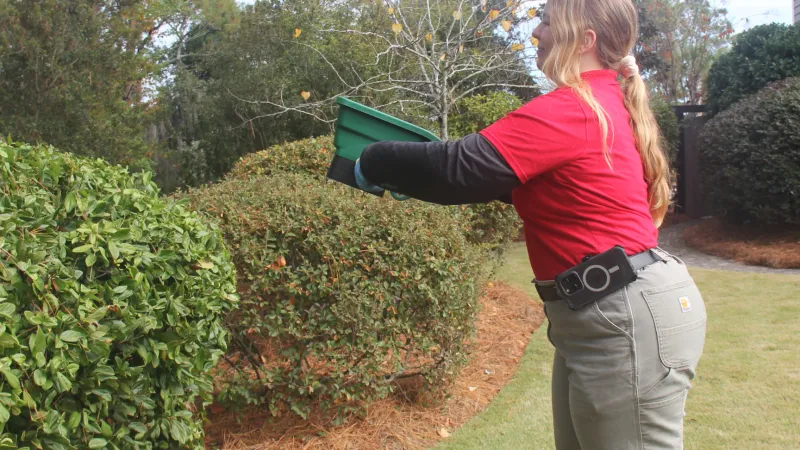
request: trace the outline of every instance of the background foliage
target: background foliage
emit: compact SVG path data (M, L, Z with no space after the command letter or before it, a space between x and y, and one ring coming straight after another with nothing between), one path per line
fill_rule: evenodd
M772 82L800 75L800 27L774 23L755 27L737 36L730 51L724 54L714 63L709 72L707 98L709 113L714 115L728 108L741 99L756 92Z
M0 231L0 417L0 448L202 448L202 425L196 412L211 400L212 382L208 373L228 346L220 318L236 306L234 268L219 232L202 223L200 216L159 198L149 173L133 175L98 160L82 159L47 147L1 144L0 149Z
M742 100L717 115L704 126L699 145L704 184L719 213L728 220L736 223L749 222L768 224L800 224L800 116L800 79L790 78L770 85L757 93Z
M162 1L141 2L82 0L72 1L45 0L34 2L19 2L5 1L0 3L0 62L0 130L4 136L12 135L17 141L44 142L78 154L103 157L113 162L149 167L144 131L152 114L143 101L143 80L155 70L148 48L156 22L166 3Z
M670 104L661 98L655 98L650 101L650 105L657 121L661 135L660 140L661 147L669 159L670 165L673 170L675 169L677 154L679 143L679 124L674 111Z

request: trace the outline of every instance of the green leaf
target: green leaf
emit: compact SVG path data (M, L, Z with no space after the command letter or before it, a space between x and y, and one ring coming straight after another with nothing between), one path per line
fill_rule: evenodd
M107 440L102 438L94 438L90 440L89 444L89 448L92 449L97 449L105 447L107 444Z
M35 402L31 396L28 392L29 391L23 391L23 400L28 408L33 409L37 406L36 405Z
M70 191L65 198L64 207L67 213L68 213L72 212L75 208L77 203L76 200L76 195L74 191Z
M108 306L104 306L99 308L90 314L85 317L83 321L86 323L90 323L97 322L104 318L108 310Z
M63 373L59 372L56 375L56 382L61 392L65 392L71 390L72 386L72 383Z
M47 341L45 334L39 326L36 334L31 337L33 341L31 345L31 352L35 355L45 352Z
M107 438L111 438L113 435L113 431L109 424L107 422L103 421L101 423L101 432L103 436Z
M91 253L87 255L85 259L85 264L89 267L93 266L96 261L96 255L95 253Z
M92 244L87 244L74 248L72 251L75 253L86 253L94 249L94 245Z
M2 368L0 371L5 377L9 385L15 390L20 390L21 386L18 377L7 368Z
M4 423L3 424L7 423L10 418L10 414L7 408L1 404L0 405L0 423Z
M3 333L0 337L0 348L12 348L19 345L19 343L14 336L7 333Z
M59 337L63 341L72 343L77 342L86 335L81 331L73 330L68 330L61 333Z
M119 250L114 242L115 241L109 241L108 244L108 248L111 255L114 260L117 260L119 257Z
M8 303L0 303L0 315L6 317L12 320L14 315L15 315L16 307L14 304Z
M81 414L78 412L71 412L69 416L69 418L67 422L67 427L70 429L76 429L80 424L81 418Z
M42 438L43 449L48 450L69 450L71 446L69 441L65 438L61 436L51 436L53 435Z
M145 425L139 422L132 422L128 424L129 428L140 433L146 433L147 429Z
M170 434L172 438L180 443L185 443L188 439L188 435L185 424L181 421L173 420L170 426Z

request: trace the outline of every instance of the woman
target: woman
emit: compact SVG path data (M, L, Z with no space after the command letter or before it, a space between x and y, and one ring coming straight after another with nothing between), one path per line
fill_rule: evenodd
M379 142L366 148L355 168L361 186L375 185L425 201L443 204L486 202L510 196L523 222L529 256L549 322L548 337L555 349L552 390L555 443L558 449L682 448L684 405L705 342L706 312L701 295L682 261L657 248L658 229L669 205L668 165L658 143L658 128L648 104L646 88L630 52L637 38L637 12L631 0L549 0L533 36L539 39L537 65L558 88L535 99L480 132L455 141L427 143ZM613 273L628 267L636 274L609 288L594 286L599 293L582 306L576 306L568 284L555 279L596 255L610 255L615 247L624 249L623 264L604 266ZM588 295L593 276L572 279Z

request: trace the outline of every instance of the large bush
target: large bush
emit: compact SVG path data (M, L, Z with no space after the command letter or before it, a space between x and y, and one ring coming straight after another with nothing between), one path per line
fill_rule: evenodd
M715 115L747 96L755 93L769 83L791 77L800 76L800 27L774 23L773 24L757 26L742 33L737 37L730 51L722 55L712 66L707 77L707 103L710 114Z
M775 83L729 108L706 123L703 129L699 146L704 185L719 213L736 222L753 221L772 224L800 224L800 79L794 78Z
M416 202L403 202L378 198L343 185L297 174L283 174L229 181L201 190L187 192L193 206L220 225L234 257L240 279L241 307L228 321L236 351L229 357L238 371L224 388L223 399L266 405L275 415L290 410L303 416L312 405L345 410L388 394L395 378L420 373L433 383L450 377L465 357L464 341L470 334L476 310L476 284L483 275L481 260L445 209Z
M203 431L195 410L211 399L212 380L208 372L226 348L226 334L220 318L235 305L235 272L219 232L202 223L200 216L161 199L148 174L129 175L124 169L58 152L50 148L1 143L0 150L0 320L0 448L66 449L71 448L202 448Z
M325 180L328 168L335 149L332 136L323 136L277 145L262 151L248 155L239 160L227 178L232 179L245 179L255 176L289 173L294 173L310 175L320 181ZM499 249L519 234L521 223L516 212L512 206L501 202L492 202L485 204L475 204L458 207L441 207L459 218L457 222L471 243L478 244L490 250Z

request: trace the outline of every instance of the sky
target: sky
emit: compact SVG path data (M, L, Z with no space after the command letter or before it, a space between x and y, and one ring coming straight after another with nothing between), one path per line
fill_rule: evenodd
M792 11L793 9L792 0L728 0L724 2L719 2L719 5L725 7L728 11L728 16L734 26L736 33L743 31L756 25L776 22L792 24ZM750 19L748 24L745 19Z
M713 3L727 8L729 18L733 24L735 32L741 32L756 25L774 22L792 24L792 13L793 7L792 0L712 0ZM255 0L236 0L241 4L252 4Z

